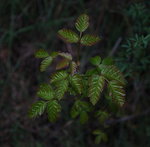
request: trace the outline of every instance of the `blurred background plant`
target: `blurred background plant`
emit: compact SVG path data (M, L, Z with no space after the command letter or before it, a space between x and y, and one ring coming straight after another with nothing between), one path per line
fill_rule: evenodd
M104 147L133 147L150 146L150 117L148 117L150 113L149 107L150 101L149 93L150 89L150 58L149 54L150 40L150 2L147 0L136 0L132 1L128 0L81 0L29 0L1 0L0 9L0 111L1 115L0 126L0 147L43 147L47 146L58 147L74 147L99 146L94 144L94 136L91 135L91 130L100 124L94 123L89 119L89 124L82 126L78 122L70 121L68 112L69 103L64 105L63 115L65 116L55 124L49 123L46 116L35 120L28 119L27 114L28 108L35 98L35 94L38 84L43 81L49 81L48 77L54 67L49 68L48 72L40 74L39 69L39 62L35 59L33 55L36 49L43 48L51 51L60 50L65 51L72 46L66 45L56 37L56 32L63 27L74 28L73 23L68 24L68 22L72 22L77 16L84 12L88 13L92 18L89 32L94 32L102 37L102 42L91 48L83 49L81 62L83 71L90 66L86 62L91 56L98 55L103 57L107 56L111 56L117 61L117 65L124 73L128 82L127 90L127 101L122 112L108 120L105 123L111 127L105 129L108 135L108 142L101 142L100 146Z

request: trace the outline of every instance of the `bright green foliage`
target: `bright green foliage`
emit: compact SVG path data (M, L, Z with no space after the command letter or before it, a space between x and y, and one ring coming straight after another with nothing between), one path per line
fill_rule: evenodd
M79 31L78 34L68 29L62 29L58 31L59 37L66 42L71 43L77 43L77 48L74 48L75 52L78 57L74 57L71 53L65 52L53 52L49 54L43 49L36 52L36 57L40 58L44 58L40 66L40 71L45 71L54 59L59 58L54 69L60 71L56 71L50 76L50 80L49 84L42 84L38 90L37 96L45 101L38 101L33 104L29 112L29 116L32 118L42 114L46 108L48 116L49 122L55 122L57 119L61 111L60 101L69 100L73 101L73 105L70 112L71 116L73 119L77 118L81 124L85 124L90 118L89 114L93 114L98 120L101 125L105 125L105 121L109 118L110 114L105 110L101 107L99 108L103 102L107 104L109 103L109 107L111 107L111 103L116 105L117 107L123 105L125 101L125 92L124 87L126 82L123 75L120 71L114 64L112 58L105 58L102 60L100 56L91 57L90 62L93 67L83 72L80 69L80 65L83 65L80 62L80 54L82 45L87 46L91 46L95 44L100 41L100 37L92 35L87 34L83 34L89 25L89 17L85 14L80 15L75 24L76 29ZM107 140L106 134L98 130L93 132L95 136L96 134L95 143L99 143ZM101 101L99 100L101 96ZM102 91L104 94L103 96Z
M100 41L100 38L97 36L87 34L85 35L81 38L81 44L85 46L91 46L95 44Z
M127 84L126 83L125 79L124 78L124 77L120 71L121 70L117 70L119 69L115 66L113 65L108 66L102 65L100 66L101 72L101 74L110 80L116 80L122 84L123 85Z
M50 65L52 61L52 57L50 56L47 57L41 62L40 69L41 72L45 71L49 65Z
M62 99L65 93L68 89L68 84L69 84L68 80L63 80L57 83L55 93L57 94L55 94L57 99L59 100Z
M77 43L79 41L79 37L76 33L71 30L65 29L61 29L63 30L59 30L58 33L59 37L65 41L69 43Z
M92 64L96 66L100 65L101 61L101 58L98 56L94 56L96 57L92 57L90 60L91 64Z
M105 141L105 143L108 139L107 140L107 135L105 133L100 130L96 130L92 132L94 133L92 134L96 135L95 142L95 144L99 144L101 141Z
M35 56L37 58L44 58L49 56L48 52L47 51L43 49L38 49L40 50L36 51Z
M48 118L50 122L55 122L57 120L58 116L61 111L61 105L57 102L59 101L54 100L47 103L47 110Z
M72 55L70 53L66 53L62 52L63 53L59 53L57 54L69 60L72 60Z
M65 77L66 79L68 75L66 71L60 71L52 75L51 79L51 83L57 82L65 79Z
M97 103L100 97L101 92L102 92L105 82L105 80L103 76L96 75L92 75L92 77L90 77L89 82L89 94L88 95L90 99L90 102L94 105Z
M72 76L70 76L70 82L73 88L80 94L81 94L82 88L82 79L81 75L77 74L76 74Z
M76 29L80 32L83 32L88 28L89 24L89 16L85 14L83 14L79 16L75 24Z
M40 86L40 87L37 93L37 97L38 96L43 99L48 100L50 100L54 98L54 92L52 88L49 84L43 84L41 85Z
M32 105L29 111L29 117L32 118L39 116L37 115L42 115L46 107L46 102L42 101L38 101Z
M108 84L109 96L113 97L112 98L112 100L113 100L118 104L121 106L124 104L125 98L125 92L122 85L119 84L121 83L117 83L119 82L112 80L114 81L110 81Z

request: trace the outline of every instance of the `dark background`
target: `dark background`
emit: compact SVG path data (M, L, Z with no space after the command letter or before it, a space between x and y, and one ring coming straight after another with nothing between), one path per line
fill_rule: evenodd
M142 1L126 0L0 0L0 146L3 147L99 147L150 147L150 98L149 94L150 88L150 57L149 53L150 31L150 4L149 0ZM87 61L91 56L98 55L102 57L112 56L116 60L116 64L124 74L128 82L126 89L127 93L126 102L123 108L123 116L112 116L109 121L110 127L104 129L108 136L108 142L103 142L99 145L94 145L94 138L91 132L91 128L95 125L99 125L91 119L86 125L82 125L77 121L73 121L69 116L69 111L68 102L64 102L63 107L63 111L61 117L57 122L53 124L48 122L46 115L34 120L29 119L27 115L28 110L32 103L37 100L36 91L39 83L48 81L51 71L55 70L51 66L48 71L44 73L39 73L39 68L40 60L34 58L34 53L36 49L43 48L52 51L58 50L66 52L66 48L70 47L57 38L57 31L61 28L74 28L74 23L77 16L85 12L90 16L90 27L87 32L91 32L99 35L103 38L100 43L92 47L88 47L82 51L82 56L81 60L83 72L89 66Z

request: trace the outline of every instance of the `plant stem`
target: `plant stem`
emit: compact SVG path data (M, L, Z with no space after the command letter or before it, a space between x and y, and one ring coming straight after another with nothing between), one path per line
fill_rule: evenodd
M81 46L80 42L79 42L77 50L77 63L80 63L80 54ZM82 32L80 32L80 39L81 41L82 33Z

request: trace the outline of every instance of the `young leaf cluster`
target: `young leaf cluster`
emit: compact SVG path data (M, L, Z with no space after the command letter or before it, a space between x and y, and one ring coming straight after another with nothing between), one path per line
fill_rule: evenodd
M40 67L40 71L45 71L56 58L61 58L62 60L56 64L55 72L49 77L49 83L45 83L40 85L36 95L42 99L34 103L30 109L29 114L30 117L33 118L43 114L45 110L50 122L55 122L60 115L63 106L61 106L61 101L65 100L69 100L68 97L70 95L74 97L73 99L74 101L70 110L70 114L73 119L78 118L81 124L86 123L90 118L90 113L95 113L94 117L98 118L98 120L102 125L109 116L109 112L100 110L98 112L96 109L106 91L107 95L106 99L115 103L119 106L123 105L125 101L125 91L124 89L126 82L123 75L119 69L115 66L113 60L110 58L105 58L102 60L100 56L95 56L90 59L90 63L92 64L92 68L87 70L84 74L79 72L80 66L79 61L80 60L76 61L71 53L67 52L56 52L48 53L45 49L40 49L35 53L35 57L42 59ZM75 43L80 44L84 46L91 46L97 43L101 39L97 35L83 34L89 26L89 16L85 14L81 14L77 19L75 23L75 27L78 32L78 34L72 30L68 29L62 29L58 31L58 36L64 41L68 43ZM95 135L97 135L95 142L98 143L102 140L106 141L107 137L104 133L99 130L94 132Z

